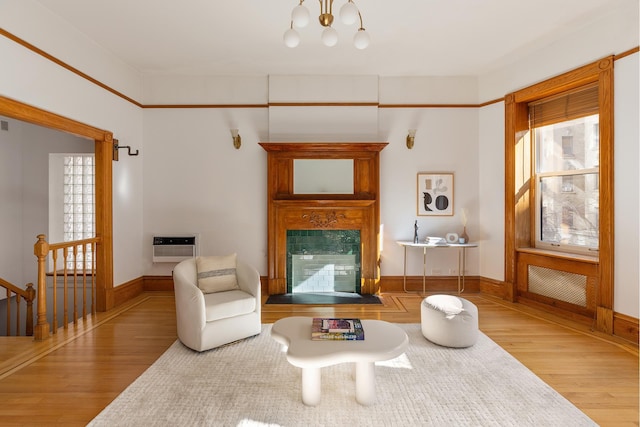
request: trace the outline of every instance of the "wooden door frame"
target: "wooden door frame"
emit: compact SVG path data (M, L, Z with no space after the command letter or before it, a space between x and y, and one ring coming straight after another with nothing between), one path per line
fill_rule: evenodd
M0 116L11 118L93 140L95 145L95 191L96 237L99 238L96 263L96 297L97 311L106 311L114 307L113 264L113 221L112 198L112 173L113 135L111 131L102 130L68 118L4 97L0 96ZM34 237L34 243L38 240Z

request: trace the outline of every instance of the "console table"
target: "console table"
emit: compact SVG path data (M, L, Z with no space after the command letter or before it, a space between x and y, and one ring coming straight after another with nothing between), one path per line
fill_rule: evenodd
M407 248L422 248L423 252L423 295L425 292L427 256L427 249L452 248L458 248L458 294L464 292L466 260L466 248L476 248L478 245L474 243L452 243L433 245L435 244L421 243L415 243L411 241L396 241L400 245L404 247L404 259L403 263L404 267L403 276L403 287L405 292L408 292L406 288L407 253Z

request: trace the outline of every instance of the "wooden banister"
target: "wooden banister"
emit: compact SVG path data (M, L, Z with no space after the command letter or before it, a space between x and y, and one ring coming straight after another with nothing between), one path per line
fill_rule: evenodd
M14 293L16 297L16 335L20 335L20 310L21 300L24 299L26 304L26 326L25 333L28 337L33 335L33 301L35 298L36 293L32 283L28 283L25 289L22 289L11 283L1 278L0 279L0 287L5 287L7 299L7 312L6 333L7 337L11 335L11 308L10 299Z
M34 245L34 253L38 261L38 276L37 291L38 295L37 310L37 321L34 333L34 340L42 340L48 337L51 329L55 335L58 328L58 289L57 284L58 278L62 278L63 318L63 326L67 329L69 321L68 314L69 306L68 301L71 296L73 322L77 323L79 319L78 307L79 297L78 286L81 286L82 310L81 318L86 320L88 314L87 287L91 286L90 314L96 314L96 272L95 263L97 246L100 241L98 237L67 242L57 243L47 243L45 234L40 234L37 241ZM49 324L47 314L46 276L52 276L53 284L51 314L53 329ZM53 263L53 272L47 272L46 268L48 255ZM91 254L92 262L85 261L87 254ZM59 260L59 252L62 252L62 259ZM73 266L69 267L69 262L73 262ZM60 270L58 260L62 265ZM80 261L82 268L77 265ZM89 277L91 282L87 284ZM68 285L72 286L70 291Z
M38 296L37 307L37 321L34 332L34 340L41 341L49 336L50 326L47 320L46 311L46 257L49 251L49 245L45 238L45 234L40 234L37 241L34 246L34 254L37 258L38 271L37 282L37 292Z

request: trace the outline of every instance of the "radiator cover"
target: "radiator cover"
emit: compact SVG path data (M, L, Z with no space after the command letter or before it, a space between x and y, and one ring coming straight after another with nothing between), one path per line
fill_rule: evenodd
M587 307L587 295L586 291L587 283L587 276L532 265L528 265L528 288L529 292L555 299L583 307Z

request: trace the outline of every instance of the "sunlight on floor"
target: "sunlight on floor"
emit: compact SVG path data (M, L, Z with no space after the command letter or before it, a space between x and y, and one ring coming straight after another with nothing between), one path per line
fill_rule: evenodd
M392 360L375 362L375 366L381 366L393 368L406 369L414 369L409 359L405 353Z
M281 427L281 425L277 424L269 424L253 420L248 419L244 419L238 423L236 427Z

